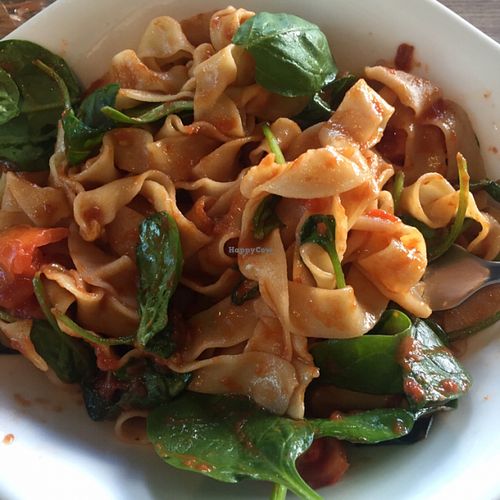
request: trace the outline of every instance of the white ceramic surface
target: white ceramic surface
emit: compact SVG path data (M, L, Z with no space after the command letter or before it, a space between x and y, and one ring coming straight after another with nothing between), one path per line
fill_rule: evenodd
M227 485L167 467L148 447L129 446L116 441L111 424L90 422L77 395L55 387L19 356L2 356L0 366L0 440L10 432L16 437L10 445L0 443L0 499L5 500L71 500L248 499L267 498L271 488L268 484L246 481L238 485ZM399 42L407 42L416 45L416 58L422 63L419 71L441 85L447 96L463 105L469 114L479 138L490 177L500 178L499 158L493 147L500 149L500 46L433 0L318 0L306 2L298 0L242 0L239 5L255 10L292 12L319 24L328 36L336 59L342 69L358 70L364 65L392 57ZM472 392L460 401L458 410L438 417L428 440L406 447L356 448L350 454L352 466L346 477L335 487L321 490L325 498L338 500L437 499L448 497L457 500L492 500L500 498L500 433L498 429L500 409L500 343L498 339L500 328L495 327L470 340L464 363L474 378ZM121 48L135 48L142 31L152 17L162 14L180 17L226 5L225 1L197 0L59 0L10 36L35 41L64 56L86 85L99 77L111 55Z

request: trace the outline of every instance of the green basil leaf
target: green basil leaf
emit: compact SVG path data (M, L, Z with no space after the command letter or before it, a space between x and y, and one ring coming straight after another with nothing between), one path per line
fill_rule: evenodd
M330 106L318 92L311 99L304 109L297 115L292 118L303 129L309 128L309 127L318 123L326 121L331 117L332 109Z
M246 477L278 483L305 499L320 499L319 495L306 484L297 472L295 464L297 458L310 447L315 437L333 437L359 443L374 443L397 438L408 433L414 424L415 416L404 409L390 409L376 410L345 416L337 420L296 420L271 414L244 397L209 395L186 392L177 399L152 411L147 421L148 435L160 457L169 464L181 469L195 471L224 482L236 482Z
M315 94L301 113L292 118L297 122L303 130L311 126L329 119L334 111L338 108L348 90L357 82L358 78L351 75L337 79L322 91Z
M67 335L58 329L54 329L48 321L40 320L33 320L30 336L37 352L47 363L54 371L60 380L67 383L79 383L86 379L94 374L96 369L95 356L90 346L81 340L71 337Z
M139 275L139 288L138 297L140 317L140 322L137 334L137 343L143 348L159 332L167 326L168 318L168 306L182 273L183 259L179 230L174 219L167 212L159 212L145 219L140 226L139 241L136 252Z
M358 77L352 75L348 75L341 78L336 79L332 84L328 86L327 92L329 95L328 101L330 108L334 111L338 108L345 96L345 95L350 89L358 81Z
M242 46L250 52L255 59L256 67L256 81L265 88L275 93L287 96L297 96L312 95L333 81L337 73L337 68L331 54L326 36L321 32L318 26L294 15L260 12L242 24L233 38L233 43Z
M335 275L337 284L337 288L345 288L346 284L340 261L335 246L335 220L333 216L327 215L316 214L310 216L304 223L300 232L300 244L310 243L314 243L320 246L327 252L330 257Z
M0 68L0 125L8 122L20 114L20 94L17 85L7 72Z

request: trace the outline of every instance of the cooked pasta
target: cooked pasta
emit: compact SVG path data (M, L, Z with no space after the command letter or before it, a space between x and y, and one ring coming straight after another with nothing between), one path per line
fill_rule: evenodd
M422 279L430 259L430 241L423 227L442 240L460 210L463 185L456 187L465 157L473 180L484 177L479 149L468 117L456 103L444 99L442 91L427 79L387 66L369 66L342 91L339 103L328 115L304 125L304 110L311 96L280 93L263 85L258 59L248 47L236 41L245 22L257 19L253 12L231 7L180 22L166 15L151 21L136 50L127 49L114 56L105 75L86 92L116 92L105 117L117 121L103 129L99 139L79 161L72 160L71 137L63 114L49 168L39 173L4 171L0 183L0 305L8 314L0 323L5 342L45 372L51 367L63 381L81 383L88 411L94 419L115 418L117 435L135 441L147 441L143 425L149 411L185 391L210 395L241 395L272 414L299 420L322 413L307 399L322 382L323 370L311 348L325 341L336 345L380 333L389 309L408 315L415 324L431 315ZM483 194L467 192L465 217L469 225L457 241L471 253L493 260L500 252L500 229L494 204L480 200ZM68 374L47 343L60 341L62 336L76 342L69 352ZM419 402L422 383L410 378L398 389L374 394L405 394ZM331 409L343 408L343 396L322 404ZM200 458L205 465L190 468L209 474L212 468ZM405 184L397 194L396 177L403 173ZM346 385L338 386L358 394L371 392ZM376 408L357 401L352 410ZM85 121L85 100L76 119ZM97 363L82 375L83 362ZM390 408L408 409L400 399ZM331 96L330 81L322 97ZM343 454L341 473L348 467ZM165 112L176 104L180 112Z

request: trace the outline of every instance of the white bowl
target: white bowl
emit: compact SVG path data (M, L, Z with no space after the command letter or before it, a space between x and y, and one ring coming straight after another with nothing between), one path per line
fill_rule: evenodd
M3 356L0 371L0 437L11 432L15 437L13 444L0 446L0 498L9 500L38 498L56 500L141 500L176 499L267 498L271 490L270 484L246 481L237 485L224 484L168 467L147 447L129 446L116 441L111 424L90 422L77 395L57 389L20 357ZM446 96L459 102L468 112L480 141L489 177L500 178L499 158L494 148L500 149L499 115L500 91L500 46L434 0L318 0L306 2L298 0L242 0L239 5L256 11L265 10L291 12L318 24L328 36L335 57L341 68L356 71L381 59L391 59L400 42L415 44L417 58L422 64L419 71L442 87ZM407 447L357 448L351 455L351 468L340 484L320 491L326 499L436 499L441 498L490 500L500 498L500 433L498 429L500 409L500 356L499 327L493 327L471 339L463 362L473 376L474 384L470 393L460 401L458 410L438 417L428 439ZM158 15L169 15L179 18L226 5L224 1L196 0L59 0L9 36L35 41L65 57L86 85L102 75L111 56L120 49L136 47L141 33L151 18Z

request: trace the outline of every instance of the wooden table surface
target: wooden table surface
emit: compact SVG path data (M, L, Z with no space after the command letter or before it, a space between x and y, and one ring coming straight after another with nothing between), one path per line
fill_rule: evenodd
M500 43L500 0L439 0L445 5L467 20ZM32 15L39 9L55 0L0 0L0 37L5 35Z
M440 0L441 3L445 5L485 33L500 43L500 0Z

